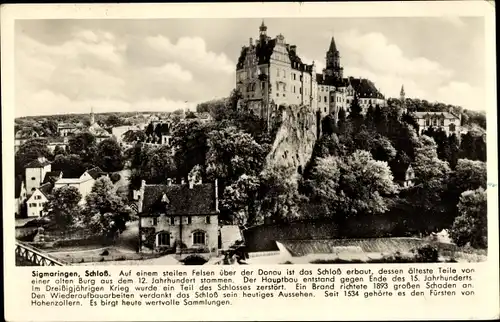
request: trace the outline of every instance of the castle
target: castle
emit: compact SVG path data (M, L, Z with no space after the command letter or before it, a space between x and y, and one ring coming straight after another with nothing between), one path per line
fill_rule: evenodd
M341 108L349 113L351 103L356 95L364 112L371 106L386 106L385 98L370 80L351 77L344 77L340 59L340 55L333 37L326 55L326 67L321 73L317 73L315 63L309 64L304 63L298 55L296 46L286 43L284 36L280 34L273 39L267 35L267 28L263 21L259 29L259 38L255 42L251 37L248 46L243 46L236 67L236 88L242 95L247 107L270 124L277 113L280 106L295 105L302 105L307 106L321 119L330 113L336 117Z

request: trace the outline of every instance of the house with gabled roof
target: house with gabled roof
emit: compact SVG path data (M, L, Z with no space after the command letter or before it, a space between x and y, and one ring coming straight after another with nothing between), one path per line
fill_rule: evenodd
M219 247L219 225L218 216L219 212L218 203L217 181L210 183L204 183L192 177L185 183L183 179L180 184L176 184L169 180L167 184L147 184L143 180L139 192L138 210L139 216L139 238L140 252L166 252L175 253L181 257L194 253L207 259L217 254Z
M54 188L60 188L66 186L71 186L77 188L80 193L82 197L79 204L84 204L86 196L90 193L95 182L101 176L105 175L103 171L98 167L96 167L85 171L80 177L74 178L65 178L63 177L58 179L54 184Z
M27 203L27 217L42 217L48 214L43 210L45 203L49 200L49 195L53 189L53 185L49 182L44 184L37 188L35 190L32 195L28 198Z
M413 112L413 115L418 123L419 127L419 134L426 130L430 128L438 129L439 128L445 131L448 136L453 134L460 135L461 121L461 117L454 114L450 112Z

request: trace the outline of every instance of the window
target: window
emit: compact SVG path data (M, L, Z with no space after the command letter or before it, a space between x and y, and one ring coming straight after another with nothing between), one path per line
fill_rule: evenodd
M456 128L455 124L453 123L452 122L449 126L449 131L451 132L455 132Z
M293 88L293 93L297 92L296 91L296 89L294 85L293 87L292 90Z
M294 73L291 75L293 76L293 80L296 80L296 74Z
M444 126L444 118L442 118L441 121L441 126Z
M35 196L35 200L37 200L41 199L41 196Z
M192 223L192 219L189 215L187 218L187 224L191 224Z
M152 225L155 226L158 224L158 218L157 217L153 217L152 220Z
M286 92L286 84L284 84L283 87L283 91Z
M302 87L299 88L299 93L302 94Z
M36 189L34 186L31 190L31 191L35 191Z
M287 71L283 70L283 78L286 78L286 72Z
M175 225L175 217L170 217L170 225Z
M324 96L324 101L326 104L327 100L327 96Z
M170 234L167 232L161 232L157 234L157 246L170 246Z
M430 124L430 119L428 118L426 118L425 123L426 126L429 126Z
M32 177L31 180L36 180L36 178L34 177Z
M211 218L210 220L210 216L206 216L205 221L206 224L210 224Z
M193 233L193 245L205 245L206 238L206 234L205 233L201 231L198 231Z

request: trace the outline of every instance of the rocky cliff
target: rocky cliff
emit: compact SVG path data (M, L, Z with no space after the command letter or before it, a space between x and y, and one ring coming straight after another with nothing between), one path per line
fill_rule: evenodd
M307 106L301 106L291 105L283 108L281 125L277 131L273 145L271 150L267 157L265 168L270 168L274 166L282 166L291 167L295 169L297 173L302 173L312 154L317 136L317 122L315 113Z

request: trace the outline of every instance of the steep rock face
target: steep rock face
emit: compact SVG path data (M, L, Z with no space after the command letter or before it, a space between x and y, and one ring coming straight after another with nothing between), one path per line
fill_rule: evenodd
M307 106L300 106L290 105L292 106L283 107L281 124L277 132L272 148L266 159L266 169L276 166L284 166L294 168L296 172L301 173L311 157L317 136L317 123L316 114Z

